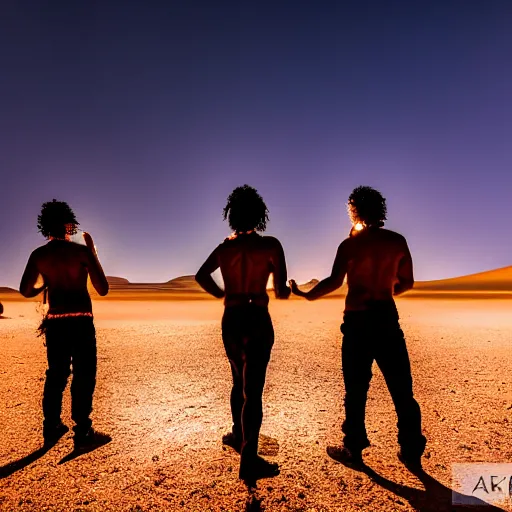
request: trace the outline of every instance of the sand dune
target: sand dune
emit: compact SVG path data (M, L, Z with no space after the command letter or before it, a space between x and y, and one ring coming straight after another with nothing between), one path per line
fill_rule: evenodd
M134 291L151 290L160 290L201 291L201 289L195 280L194 276L183 276L169 280L169 281L161 283L130 283L126 278L112 277L108 276L107 279L109 283L111 290L130 290Z
M191 291L198 291L203 292L202 288L198 285L196 281L194 276L190 275L188 276L182 276L171 280L166 283L171 289L176 289Z
M512 292L512 266L502 268L483 272L464 276L447 279L421 282L417 282L414 287L416 290L449 291L508 291Z
M8 287L0 287L0 294L1 296L6 295L15 294L19 294L19 292L18 291Z
M123 286L132 284L125 278L111 276L107 276L107 282L108 280L110 286Z
M319 280L317 279L313 279L303 284L299 284L300 289L305 292L309 291L310 290L319 283Z
M120 300L124 299L129 300L142 300L205 299L210 297L196 282L194 276L188 275L175 278L163 283L131 283L127 279L116 277L107 277L110 287L110 293L105 297L100 297L89 283L88 289L92 297L97 300L107 300L111 299Z

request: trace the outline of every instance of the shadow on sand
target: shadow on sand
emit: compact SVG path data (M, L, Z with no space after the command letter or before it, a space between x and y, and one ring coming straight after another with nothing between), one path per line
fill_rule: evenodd
M245 506L242 512L264 512L265 509L262 506L262 498L259 498L256 494L256 488L248 485L247 488L248 493Z
M356 467L351 465L343 464L351 469L364 473L376 484L409 502L412 507L419 512L468 512L469 509L473 512L503 512L505 509L494 506L474 497L460 494L445 486L421 469L411 471L422 483L425 489L423 490L396 483L379 474L370 467L363 463L362 465ZM452 500L455 495L463 497L467 505L458 505L452 504Z
M242 512L264 512L264 508L262 504L263 499L257 496L257 481L246 483L248 495L247 496L245 506ZM279 444L277 439L261 434L259 438L258 454L261 456L276 456L279 451Z
M49 444L44 445L38 449L22 458L12 462L0 467L0 479L2 479L10 476L14 473L26 467L34 462L43 456L52 448L58 443L56 441L55 443Z
M28 466L42 457L56 445L60 439L59 439L52 443L46 444L29 454L17 460L0 467L0 479L6 478ZM94 445L86 449L74 450L59 461L59 465L67 462L87 453L89 453L111 441L103 443Z
M104 442L96 444L86 448L75 449L67 455L61 459L57 464L60 465L75 459L80 456L91 452L111 442L110 440Z

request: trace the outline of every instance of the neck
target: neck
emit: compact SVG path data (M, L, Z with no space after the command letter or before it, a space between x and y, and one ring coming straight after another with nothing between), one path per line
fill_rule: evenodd
M247 231L236 231L232 233L229 237L230 240L232 240L242 235L247 235L251 234L255 232L254 228L253 230Z

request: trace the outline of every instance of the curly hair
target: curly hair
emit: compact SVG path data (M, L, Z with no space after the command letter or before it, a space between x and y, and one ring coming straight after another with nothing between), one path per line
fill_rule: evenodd
M367 226L375 226L382 227L387 217L387 212L386 201L380 192L368 186L359 186L353 190L349 197L347 205L348 214L353 224L360 222Z
M243 232L252 230L261 231L265 231L269 219L268 214L268 209L262 198L254 188L246 184L242 186L235 188L228 198L227 203L223 210L223 218L228 220L230 227L237 232Z
M54 237L57 238L63 238L67 235L74 235L77 231L78 222L73 211L67 203L53 199L52 201L43 203L37 224L38 230L46 238Z

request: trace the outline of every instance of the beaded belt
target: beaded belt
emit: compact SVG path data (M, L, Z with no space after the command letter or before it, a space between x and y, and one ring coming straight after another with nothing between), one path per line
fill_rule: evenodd
M93 314L90 312L78 312L74 313L50 314L46 315L46 319L68 318L73 317L88 317L92 318Z

